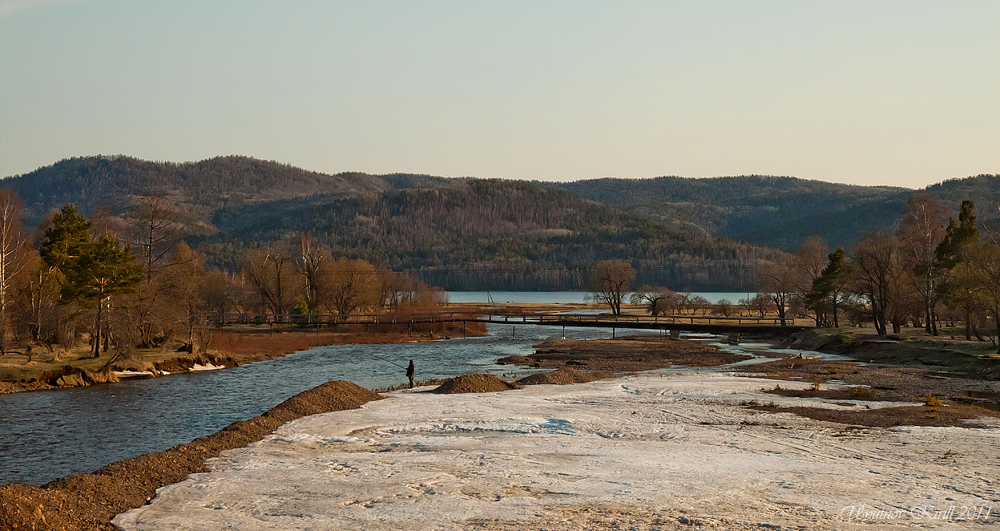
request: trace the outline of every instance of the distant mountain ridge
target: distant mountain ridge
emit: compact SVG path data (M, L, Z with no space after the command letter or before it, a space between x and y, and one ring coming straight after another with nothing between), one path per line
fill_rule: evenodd
M138 195L147 191L162 194L184 217L187 243L206 254L209 264L234 269L248 248L292 239L307 231L342 256L361 257L391 268L416 272L430 283L452 289L583 289L594 263L604 259L626 259L638 268L638 281L694 289L717 289L748 284L746 268L753 260L776 258L780 253L702 234L675 230L654 220L530 182L463 178L453 179L411 174L371 175L359 173L321 174L286 165L243 157L221 157L193 163L155 163L127 157L91 157L72 159L3 181L24 199L29 226L63 204L76 203L86 215L103 205L115 216L128 217Z
M66 159L29 173L4 179L0 185L16 190L25 204L27 221L40 221L50 210L67 203L75 203L87 213L100 204L117 212L126 207L134 197L149 192L163 194L189 214L206 222L217 209L238 205L290 199L319 194L332 194L347 197L401 187L418 186L425 183L441 184L446 179L427 176L398 174L380 177L362 173L348 172L332 175L309 171L289 165L240 156L227 156L186 163L154 162L123 156L96 156Z
M811 235L820 234L833 246L847 246L870 228L889 226L899 213L913 190L895 187L846 185L786 177L750 175L751 176L705 178L662 177L645 179L617 179L611 178L559 183L540 183L663 221L679 228L704 232L763 245L793 250Z
M986 175L946 181L918 191L901 188L845 185L787 177L757 176L705 178L599 179L563 183L446 178L414 174L375 175L353 172L326 174L238 155L185 163L153 162L122 156L69 158L23 175L3 179L0 186L14 189L24 201L26 223L30 228L62 204L75 203L88 215L99 205L125 217L138 195L148 192L162 193L184 216L189 242L207 254L213 263L233 268L244 249L309 231L322 235L321 240L343 253L370 256L382 264L401 269L419 269L431 281L455 289L564 289L581 287L588 261L609 258L630 259L644 270L640 279L670 284L673 288L694 287L717 289L745 282L737 262L779 256L768 246L792 251L811 235L822 235L832 247L849 246L868 230L891 227L909 196L926 192L956 208L961 199L974 198L981 209L980 220L989 231L1000 219L1000 176Z

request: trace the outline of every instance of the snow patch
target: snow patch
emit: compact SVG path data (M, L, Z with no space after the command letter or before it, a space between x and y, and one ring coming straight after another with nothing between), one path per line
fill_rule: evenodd
M190 370L191 372L200 371L204 371L224 369L224 366L217 366L210 363L204 365L196 364L193 365Z
M615 507L624 512L675 511L765 525L812 528L842 528L841 510L847 506L906 507L918 504L990 505L998 496L996 488L979 474L993 466L1000 429L924 428L867 429L860 432L792 415L759 413L740 406L747 401L775 400L784 405L816 405L816 400L766 395L759 390L776 383L725 374L693 373L653 374L567 386L536 386L500 393L453 395L399 392L357 409L310 416L286 424L273 435L246 448L228 451L208 462L212 471L160 490L153 503L117 516L113 523L126 530L205 529L462 529L474 521L478 529L500 528L499 521L527 524L580 507ZM960 468L936 458L947 448L961 463Z

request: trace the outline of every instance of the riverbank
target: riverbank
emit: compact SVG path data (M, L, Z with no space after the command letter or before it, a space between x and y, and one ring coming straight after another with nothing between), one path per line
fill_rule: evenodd
M185 480L183 474L177 475L173 470L179 464L178 470L204 471L207 466L215 473L221 471L224 476L229 464L240 462L239 454L256 452L261 444L270 445L268 441L279 440L278 445L289 452L297 449L307 452L307 456L285 455L273 468L278 477L270 478L274 485L290 485L279 492L260 490L252 483L239 482L232 487L225 487L220 494L233 493L234 496L240 489L250 488L235 500L213 500L215 510L228 519L221 523L210 519L182 522L181 528L202 526L207 530L241 523L246 514L253 514L252 520L263 514L265 519L282 517L259 504L270 507L277 503L292 511L297 504L304 504L297 516L284 515L286 519L272 522L272 527L293 528L302 522L296 518L326 518L326 507L334 505L329 500L343 496L355 496L356 499L344 506L344 511L363 510L364 516L398 518L396 514L380 514L391 500L369 495L368 484L354 490L340 490L340 487L319 495L317 500L309 502L309 494L322 491L306 489L305 495L294 495L293 490L298 487L294 475L309 467L310 458L322 458L327 465L318 476L310 478L308 485L322 485L349 468L344 460L356 459L358 451L371 453L371 449L352 449L351 443L377 439L381 430L398 442L399 438L416 435L423 451L431 450L427 445L442 441L480 441L483 444L499 443L504 436L522 434L523 436L538 436L541 440L526 443L561 449L568 453L564 458L545 452L531 452L531 465L538 464L538 456L550 456L552 461L542 475L550 480L580 475L571 470L556 470L554 467L568 465L590 447L575 446L583 439L572 439L564 443L545 439L549 435L571 435L576 431L578 435L596 434L622 445L631 445L635 440L644 445L644 440L684 443L674 437L664 438L665 433L688 434L698 431L699 443L688 445L670 446L661 450L689 456L688 459L664 465L670 469L664 478L673 481L678 466L692 466L722 459L725 463L735 458L717 453L721 449L732 448L729 431L714 435L720 439L713 440L710 433L699 431L711 426L713 429L729 430L726 425L742 434L752 432L754 438L739 443L757 440L775 440L775 449L747 449L746 459L754 459L758 450L768 459L784 459L788 452L779 442L811 445L814 441L818 446L809 452L824 448L823 437L834 436L834 443L849 439L859 439L851 450L845 450L844 455L858 451L858 455L876 454L881 450L872 447L898 431L896 428L886 428L884 424L875 424L874 427L831 417L843 412L870 411L872 417L884 417L903 407L921 417L931 406L922 406L920 402L904 402L894 396L864 397L811 395L812 385L803 375L829 370L830 366L812 365L815 361L798 359L778 360L769 364L756 365L756 373L744 373L740 375L680 369L670 375L646 374L639 377L663 378L671 381L661 389L643 390L642 386L635 386L634 377L599 383L600 386L610 386L613 396L586 395L575 391L579 386L568 386L566 391L555 391L556 386L538 386L539 391L527 391L530 395L537 396L541 403L533 407L540 421L517 427L526 415L530 416L530 408L522 408L516 399L498 405L497 409L515 420L512 428L509 423L469 424L468 426L455 424L455 433L448 431L463 409L493 401L490 395L474 394L489 389L510 389L511 385L498 386L494 377L466 378L465 380L474 380L468 387L474 393L465 400L438 404L431 408L433 415L446 414L449 418L440 422L432 418L422 420L419 413L411 412L406 401L393 406L379 417L370 417L368 408L360 414L365 426L341 436L312 434L288 438L283 435L285 428L277 430L272 438L265 435L275 431L269 424L251 437L240 435L244 430L258 430L256 418L245 423L236 423L212 436L193 441L191 444L221 436L224 442L234 438L224 433L231 432L244 442L233 439L233 446L219 446L233 449L220 459L205 465L203 456L198 460L183 452L170 455L185 444L163 452L138 457L101 468L96 473L71 476L50 483L42 488L8 486L0 489L0 513L43 527L72 529L114 529L92 519L88 514L108 515L107 509L79 507L88 498L101 505L121 508L124 494L116 491L114 485L125 485L131 490L135 484L146 490L140 492L151 492L150 481L172 485L159 494L189 489L193 481L196 485L204 476L198 474ZM502 510L491 518L463 521L462 525L478 529L517 529L521 520L511 520L505 511L513 504L534 500L547 517L559 517L558 525L552 526L552 520L537 519L526 524L528 527L573 529L606 521L640 529L657 528L658 529L688 528L683 526L692 521L714 523L738 530L743 526L747 529L760 528L753 518L759 518L761 522L788 522L768 516L766 507L782 507L780 500L776 506L771 499L758 499L763 491L759 488L759 480L742 476L743 470L736 471L736 480L757 486L749 493L740 494L764 508L754 513L749 521L739 516L734 506L715 506L705 502L700 508L674 504L662 506L646 507L645 498L621 495L612 500L583 498L577 508L564 505L562 495L570 495L572 492L545 487L543 483L519 483L503 476L493 478L497 482L486 486L475 484L466 489L459 488L459 496L501 504L489 505L483 511ZM994 443L982 440L980 435L951 432L943 439L922 443L914 455L901 455L901 458L914 459L947 443L943 456L957 463L952 466L970 467L974 471L976 466L991 466L976 446ZM638 343L636 339L594 340L580 343L605 353L605 357L614 358L616 351L625 364L634 361L627 358L636 354L637 344L650 351L663 345L684 349L687 342L645 336ZM120 526L125 521L139 529L155 528L165 522L185 518L205 507L196 503L193 508L153 504L157 508L141 518L141 526L136 520L115 520ZM647 478L641 470L631 477L629 470L619 469L622 472L609 480L613 483L606 485L601 482L609 479L593 478L597 482L596 491L612 492L625 484L642 491L669 489L671 486L657 483L663 479ZM657 418L650 432L643 431L630 435L618 425L593 432L591 419L596 408L602 410L613 406L616 422L632 419L644 422ZM960 420L954 423L962 428L920 428L920 429L959 429L961 432L986 432L966 429L974 426L987 426L991 437L1000 421L988 420L988 413L977 414L971 423ZM450 468L424 482L443 495L451 491L442 483L456 474L458 478L469 476ZM533 383L524 380L551 380L553 384L571 381L586 381L578 378L556 378L556 372L521 379L521 383ZM823 380L821 392L850 392L845 378L840 383ZM474 450L471 455L464 449L450 455L450 460L483 462ZM408 400L425 400L423 389L393 393L391 396ZM424 506L427 512L409 516L420 523L437 517L434 506ZM491 449L486 458L486 463L524 459L525 456L504 457ZM831 419L817 419L801 413L802 409L830 411ZM745 376L765 376L791 370L796 366L801 372L786 372L781 380L747 379ZM581 356L548 360L557 364L560 360L566 376L572 376L577 372L565 363ZM124 508L139 507L147 501L148 495L136 495L125 500L133 505ZM84 513L84 518L91 518L88 522L68 524L60 519L62 514L68 518ZM816 507L794 522L797 525L814 522ZM195 488L197 491L213 492L218 485L225 485L216 480L206 480L211 485ZM732 494L701 490L707 501ZM794 441L783 439L792 426L800 426ZM391 464L399 462L390 458L398 457L399 446L387 449ZM867 363L843 362L845 373ZM341 528L370 527L364 524L374 524L370 519L359 525L356 519L353 525L346 523ZM932 385L948 382L957 383L954 379L927 378ZM55 507L56 520L39 520L39 518L53 518L46 513L46 507ZM444 432L419 435L433 426L443 427ZM283 469L281 463L300 463L293 470ZM239 448L264 437L264 442L245 449ZM423 503L422 491L415 493L412 501ZM385 415L397 415L392 422L380 420ZM163 472L149 466L166 466L171 472ZM701 412L692 416L691 407L701 406ZM774 471L761 472L771 482ZM950 403L938 407L941 411L954 407ZM102 497L101 490L110 489L110 497ZM407 486L387 486L392 490L407 489ZM344 466L332 469L328 465L335 462ZM126 474L113 477L113 480L103 477L117 473ZM773 463L781 472L785 463ZM829 515L816 522L829 523ZM710 354L717 348L702 351L702 355ZM403 477L415 471L407 469L402 472ZM13 529L29 529L27 523L22 527L9 527ZM687 484L676 486L682 490L690 488ZM650 450L650 455L659 455L657 449ZM605 466L584 467L589 471ZM509 391L501 394L521 393L526 391ZM888 474L901 473L900 469L889 471ZM543 504L554 500L557 506ZM794 451L792 466L798 457ZM826 488L822 484L808 488ZM549 492L538 490L541 484ZM267 418L270 412L257 418ZM0 519L0 529L6 522ZM700 473L692 468L690 474ZM403 426L406 423L415 423L413 426ZM286 428L294 431L294 424ZM482 476L486 482L490 474ZM783 392L772 392L779 387ZM582 441L588 444L592 437ZM637 451L648 454L640 447ZM548 340L539 345L551 344ZM420 469L429 472L437 469ZM991 493L982 494L988 499ZM570 396L563 401L560 396ZM812 424L797 424L810 421ZM823 450L824 457L829 450ZM872 492L882 492L876 488Z
M287 424L254 446L233 450L210 463L211 470L161 490L152 502L113 519L127 531L181 529L476 529L480 530L625 528L638 530L721 529L878 529L917 525L927 529L986 528L997 525L996 488L985 475L993 465L999 422L982 429L936 428L855 428L788 414L768 414L745 407L747 402L765 397L758 388L775 383L717 372L683 371L666 374L649 373L570 386L541 385L497 393L442 395L419 389L394 393L361 409L312 416ZM838 409L845 406L811 398L774 396L781 407L816 406ZM883 401L872 408L914 405ZM891 510L892 521L878 519L881 509ZM782 382L797 390L809 384Z
M885 341L859 334L845 341L843 332L819 330L802 333L792 344L794 348L822 352L825 345L840 346L838 354L849 355L854 352L880 361L828 360L796 356L746 365L732 366L730 371L750 377L807 384L808 388L791 391L780 384L761 391L773 395L840 401L850 407L833 410L822 407L799 407L793 410L773 406L773 398L756 400L746 406L764 412L777 413L788 412L807 417L844 424L877 427L908 425L944 426L975 426L971 419L1000 416L1000 381L986 379L983 371L960 372L969 367L969 359L981 359L960 350L950 351L944 341L925 345L914 340ZM502 357L496 363L550 369L573 367L598 371L631 372L677 367L717 367L748 360L751 356L722 351L720 347L695 341L643 335L585 341L549 340L536 344L533 355ZM926 404L922 407L872 408L870 403L887 401ZM924 353L923 359L911 355L918 347ZM774 357L770 352L760 351L759 356ZM954 365L939 365L949 359ZM932 358L938 365L925 364ZM957 371L944 373L945 369Z
M287 422L309 415L354 408L373 400L381 400L382 396L349 382L337 381L324 384L294 396L263 414L245 421L236 422L216 433L166 450L112 463L90 474L76 474L59 479L40 487L13 484L0 486L0 529L15 531L45 529L57 529L69 531L100 530L117 530L110 522L115 515L140 506L151 500L159 488L182 481L190 474L207 471L205 460L219 456L225 450L244 447L265 437Z
M969 377L990 380L1000 380L1000 356L996 355L997 347L990 342L976 341L966 341L947 333L937 336L925 335L922 330L906 329L902 335L879 336L870 329L817 329L805 330L793 336L788 348L840 354L862 361L922 368L933 371L945 371Z
M138 349L128 358L109 363L111 354L104 354L99 358L91 358L84 346L68 351L34 353L29 363L27 353L14 351L0 358L0 394L74 387L117 382L125 378L148 378L195 371L237 367L244 364L279 358L298 351L325 345L414 343L459 337L476 337L486 335L486 327L481 323L440 323L411 325L339 325L334 329L306 329L294 326L272 328L243 326L212 330L207 352L195 354L189 352L182 343L171 343L161 348Z

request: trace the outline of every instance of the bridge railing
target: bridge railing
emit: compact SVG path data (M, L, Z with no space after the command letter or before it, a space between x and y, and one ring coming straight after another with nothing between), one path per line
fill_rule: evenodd
M794 318L785 318L783 323L781 318L728 317L706 316L676 316L606 315L582 314L559 314L507 315L483 314L488 322L513 322L547 324L554 324L574 322L585 323L591 322L613 324L629 324L633 323L671 325L725 325L748 326L797 326Z
M519 314L504 312L453 312L352 314L345 317L337 314L283 314L247 313L215 313L204 316L207 321L216 325L265 325L286 324L310 326L325 326L341 324L392 324L476 321L495 323L515 323L548 325L596 323L605 324L609 326L635 324L652 324L667 327L671 325L694 325L763 326L796 326L796 319L788 318L782 320L775 317L756 318L752 317L730 317L685 315L679 316L612 315L590 314Z

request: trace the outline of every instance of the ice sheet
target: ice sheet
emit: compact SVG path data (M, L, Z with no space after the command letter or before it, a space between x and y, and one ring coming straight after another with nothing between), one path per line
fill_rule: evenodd
M759 389L776 383L719 373L648 374L570 386L538 386L502 393L445 396L406 390L358 409L307 417L286 425L273 435L249 447L227 452L209 463L213 471L161 489L153 503L119 516L114 523L125 529L463 529L568 528L597 510L610 512L636 530L665 527L691 516L728 521L727 527L769 525L869 529L919 524L929 528L997 524L999 520L966 522L907 518L866 522L851 519L845 507L906 508L933 505L991 506L998 498L996 474L1000 429L916 428L855 430L785 414L756 413L739 406L744 400L843 407L820 400L761 395ZM782 387L808 387L805 383L781 382Z

